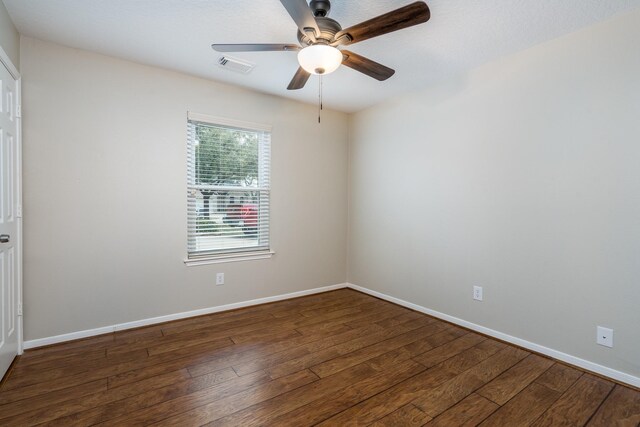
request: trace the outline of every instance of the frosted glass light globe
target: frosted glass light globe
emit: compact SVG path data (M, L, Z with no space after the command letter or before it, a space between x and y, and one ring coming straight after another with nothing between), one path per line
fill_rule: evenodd
M298 60L301 67L309 73L319 75L328 74L336 70L340 65L342 63L343 57L342 53L337 48L327 45L318 44L306 47L299 51L298 56Z

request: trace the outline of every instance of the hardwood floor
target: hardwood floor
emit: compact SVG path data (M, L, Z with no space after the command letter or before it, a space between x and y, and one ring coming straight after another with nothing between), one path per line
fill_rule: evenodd
M640 393L529 352L352 290L345 289L291 300L178 321L27 351L17 362L0 389L0 426L54 425L58 426L95 425L126 426L130 425L231 426L276 425L294 426L319 425L432 426L638 426L640 422Z

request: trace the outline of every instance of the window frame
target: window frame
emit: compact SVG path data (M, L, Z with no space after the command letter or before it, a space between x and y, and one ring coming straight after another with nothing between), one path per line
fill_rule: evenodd
M271 246L271 217L270 213L271 193L270 177L271 157L271 140L272 126L264 124L220 117L187 111L187 144L186 163L187 169L186 173L187 205L187 226L186 255L183 262L188 266L262 259L266 259L275 254ZM266 166L268 170L267 188L261 188L257 191L268 193L267 232L268 240L266 248L255 247L231 248L211 251L198 254L190 252L189 241L192 236L189 230L195 228L189 205L189 193L194 187L194 180L189 165L196 163L192 157L195 152L190 145L189 125L193 122L198 122L208 125L252 132L264 132L269 134L268 145L268 157ZM260 146L260 156L258 161L260 170L265 167Z

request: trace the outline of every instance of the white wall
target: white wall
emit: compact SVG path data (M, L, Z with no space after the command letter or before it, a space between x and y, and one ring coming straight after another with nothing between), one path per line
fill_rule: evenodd
M3 2L0 0L0 46L7 54L15 67L19 69L19 65L20 56L19 58L20 42L19 35L13 23Z
M640 76L640 10L623 16L489 64L428 90L400 98L355 115L350 129L349 282L640 377ZM610 349L595 345L596 324L615 329L615 347ZM484 302L472 302L472 285L484 286Z
M24 278L25 340L33 339L130 321L341 283L346 280L347 133L348 115L325 110L321 126L314 107L213 82L24 37L21 44L24 104ZM277 253L272 259L192 267L183 264L186 253L186 111L272 125L272 246ZM226 285L215 287L215 272L225 272Z

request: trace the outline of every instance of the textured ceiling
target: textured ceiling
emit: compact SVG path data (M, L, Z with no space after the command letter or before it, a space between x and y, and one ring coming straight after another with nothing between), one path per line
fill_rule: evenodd
M313 77L301 91L287 91L286 87L297 67L296 53L290 52L235 53L230 55L257 64L256 68L246 76L217 67L218 54L210 48L210 43L297 43L295 25L278 0L3 0L20 33L45 40L233 84L272 94L312 103L317 101L317 78ZM421 25L352 45L348 49L395 69L397 73L386 82L379 82L344 66L324 78L324 105L345 112L357 111L396 95L419 89L494 59L571 32L640 6L640 0L430 0L431 20ZM413 0L333 0L330 17L339 21L344 28L405 5Z

